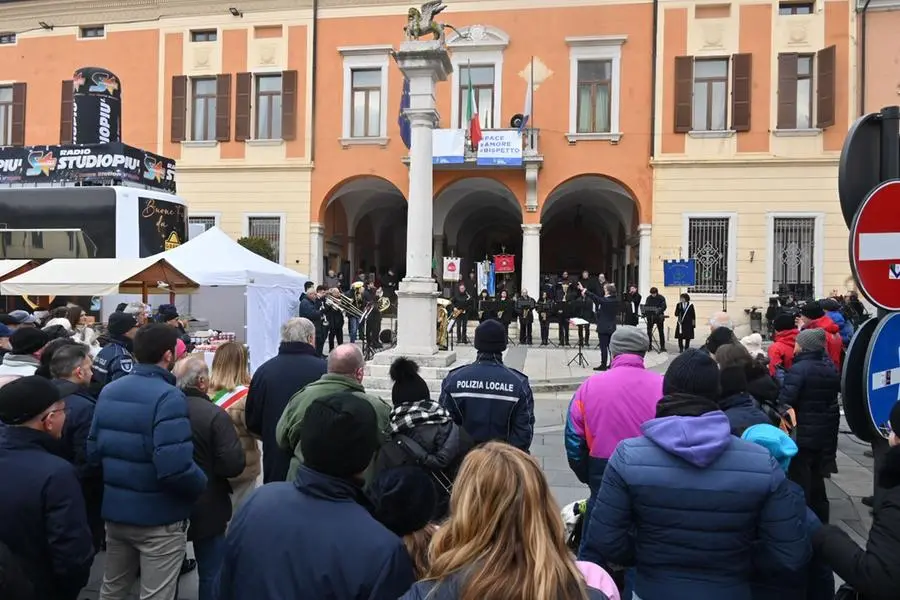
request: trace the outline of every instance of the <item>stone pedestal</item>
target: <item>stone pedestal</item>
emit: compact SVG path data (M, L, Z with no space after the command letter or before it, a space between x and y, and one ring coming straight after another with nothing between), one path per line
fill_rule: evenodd
M522 275L521 290L527 290L532 298L538 299L541 297L540 278L540 236L541 224L522 224L523 235L522 256Z
M638 226L639 238L639 260L638 279L639 291L643 301L649 296L650 284L651 244L651 224L642 224Z
M324 241L325 227L320 223L314 222L310 224L310 262L308 278L317 285L323 284L324 246Z
M446 80L453 69L447 51L439 41L408 41L402 43L399 50L394 52L394 58L405 78L409 81L410 105L405 111L411 126L411 145L410 149L406 277L399 284L398 303L397 353L412 356L431 356L437 353L436 336L437 314L436 310L437 286L432 277L433 242L433 154L432 131L439 122L435 99L435 87L437 82Z

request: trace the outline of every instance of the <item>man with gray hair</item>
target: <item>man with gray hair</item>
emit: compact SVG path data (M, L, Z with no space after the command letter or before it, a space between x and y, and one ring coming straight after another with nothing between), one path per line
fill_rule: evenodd
M709 319L710 329L710 333L703 348L707 352L711 355L715 355L718 348L724 345L739 343L733 331L734 324L730 316L724 310L716 313Z
M193 460L207 475L207 487L192 507L187 540L193 542L198 574L200 598L211 598L224 556L226 526L232 517L231 488L227 478L239 475L245 467L245 456L236 431L227 413L209 399L209 369L204 358L197 355L190 355L174 365L173 371L179 388L183 390L187 403L194 451Z
M138 326L146 325L149 314L149 307L145 304L138 301L127 303L122 312L132 315L138 323Z
M307 409L315 400L339 393L349 393L364 399L372 405L377 416L379 432L379 446L386 441L386 432L389 426L391 406L378 396L367 394L362 384L365 364L361 350L356 344L348 343L337 346L328 356L327 361L328 372L318 380L306 386L292 397L278 423L276 433L277 442L282 449L294 453L287 475L287 481L293 481L298 468L303 462L300 439L300 425ZM371 477L371 465L363 474L368 482Z
M725 328L733 331L734 327L734 323L728 313L723 311L714 313L709 322L711 333L719 328Z
M282 449L276 441L276 427L290 400L301 389L320 378L326 371L326 361L317 354L315 346L315 325L309 320L302 317L289 319L282 327L281 343L277 355L260 366L253 375L246 401L245 416L248 431L263 440L263 474L265 483L285 480L291 462L292 452Z

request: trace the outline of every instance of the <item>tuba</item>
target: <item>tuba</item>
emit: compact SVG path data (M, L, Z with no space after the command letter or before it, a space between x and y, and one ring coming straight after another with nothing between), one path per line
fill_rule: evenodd
M449 321L447 308L450 303L446 299L440 298L438 300L437 313L437 344L441 350L446 350L449 346L449 328L448 330Z

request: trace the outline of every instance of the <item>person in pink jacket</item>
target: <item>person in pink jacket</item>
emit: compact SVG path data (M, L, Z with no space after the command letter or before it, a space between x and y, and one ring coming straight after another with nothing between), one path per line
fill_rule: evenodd
M661 374L646 370L643 357L649 346L647 333L635 326L621 326L612 335L610 346L612 360L610 369L596 374L587 379L575 393L569 407L565 431L565 443L569 465L580 481L589 485L592 499L600 486L608 459L621 440L642 435L640 427L645 422L655 417L657 403L662 396L663 378Z

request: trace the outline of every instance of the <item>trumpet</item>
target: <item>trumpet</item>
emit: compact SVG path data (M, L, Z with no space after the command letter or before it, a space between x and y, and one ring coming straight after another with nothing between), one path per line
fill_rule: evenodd
M454 308L451 315L451 320L455 320L459 318L460 316L466 312L466 308Z

